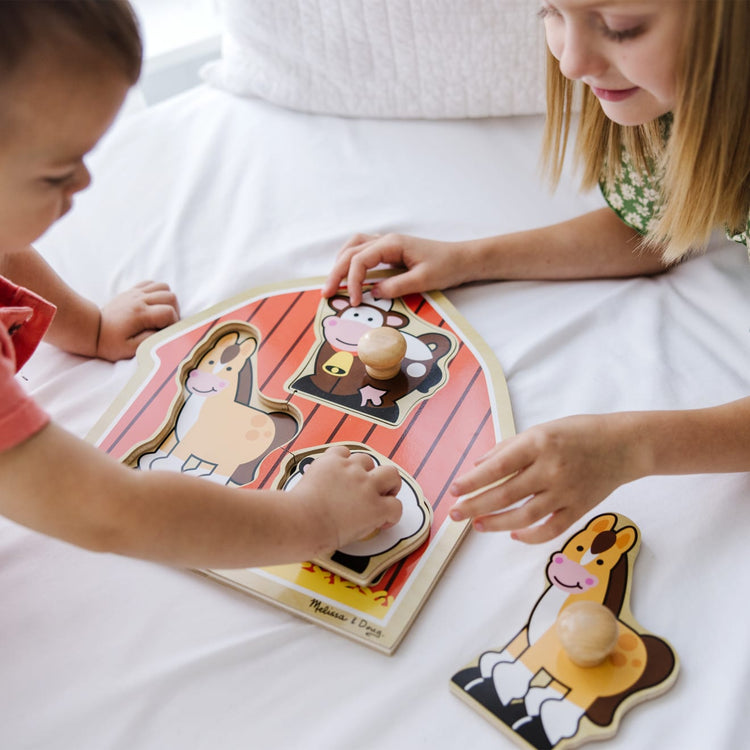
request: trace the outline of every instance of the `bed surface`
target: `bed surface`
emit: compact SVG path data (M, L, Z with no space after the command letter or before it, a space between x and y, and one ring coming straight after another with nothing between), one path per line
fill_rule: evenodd
M82 550L0 520L0 706L0 747L15 749L142 750L241 748L511 748L513 744L448 692L449 677L485 649L501 646L519 629L545 586L544 567L561 541L526 547L504 536L469 533L397 652L391 658L187 571ZM71 286L100 303L143 278L166 280L178 294L184 316L196 313L253 286L325 274L341 244L355 231L396 231L449 240L488 235L556 221L603 204L599 195L579 196L568 180L551 196L537 177L541 117L431 122L357 120L297 113L202 86L142 112L122 116L89 160L95 184L77 199L75 209L36 245ZM745 396L750 388L750 269L744 249L717 236L710 251L659 277L626 280L484 283L449 291L447 296L492 347L505 371L517 429L572 413L707 406ZM623 486L595 510L619 512L636 521L643 535L633 583L632 612L645 628L671 641L681 660L681 673L672 691L629 712L610 748L738 748L747 744L745 721L750 655L746 542L750 521L750 476L738 475L653 477ZM127 382L135 364L86 361L44 345L20 374L30 392L69 430L84 437Z

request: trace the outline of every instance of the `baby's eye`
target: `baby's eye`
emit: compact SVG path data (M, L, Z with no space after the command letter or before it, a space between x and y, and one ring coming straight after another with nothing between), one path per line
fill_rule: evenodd
M55 187L61 186L65 184L72 178L72 174L68 173L63 175L55 176L48 176L44 178L44 182L49 185Z

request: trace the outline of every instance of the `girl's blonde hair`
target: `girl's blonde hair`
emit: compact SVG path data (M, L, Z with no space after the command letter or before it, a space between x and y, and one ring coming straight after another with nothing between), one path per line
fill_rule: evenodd
M658 120L638 126L621 126L608 119L588 87L563 77L556 59L547 51L547 111L542 160L552 183L556 186L561 176L574 109L580 108L573 162L582 169L582 187L589 190L602 180L611 184L620 177L623 151L628 153L634 168L653 174L661 188L661 208L644 241L650 247L660 247L666 262L673 262L706 245L712 230L720 226L732 231L744 231L750 211L750 59L747 46L750 33L750 0L684 0L685 34L677 67L676 98L670 134L665 143L663 123Z

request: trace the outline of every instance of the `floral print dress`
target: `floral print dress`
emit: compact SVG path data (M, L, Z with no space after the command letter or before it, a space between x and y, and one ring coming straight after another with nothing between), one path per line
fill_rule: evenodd
M650 173L640 171L634 167L628 155L624 153L620 178L613 185L601 180L600 189L605 199L610 206L626 224L641 234L646 234L654 226L660 203L660 192L657 180ZM744 230L737 232L727 231L727 237L746 246L750 255L750 215Z

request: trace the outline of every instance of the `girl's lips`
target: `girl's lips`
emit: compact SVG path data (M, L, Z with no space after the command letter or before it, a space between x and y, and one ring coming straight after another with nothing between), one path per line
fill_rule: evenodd
M598 88L591 85L591 89L595 96L600 99L605 101L618 102L626 99L636 93L639 89L638 87L634 87L627 89L612 90L608 89Z

